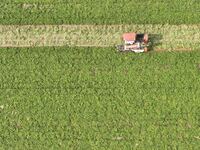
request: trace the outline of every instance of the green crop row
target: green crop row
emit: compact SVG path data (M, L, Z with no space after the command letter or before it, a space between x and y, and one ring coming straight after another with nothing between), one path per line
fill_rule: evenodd
M136 0L85 0L62 0L58 1L46 0L41 1L37 0L23 0L7 1L3 0L0 5L1 10L0 13L0 24L127 24L131 23L138 24L179 24L195 24L200 23L199 11L200 9L200 3L196 0L164 0L144 0L140 1Z
M60 48L28 48L1 49L0 58L0 140L0 149L105 149L153 149L158 148L163 149L167 148L174 149L198 149L199 145L199 133L200 93L199 89L200 85L200 60L199 62L200 53L196 51L185 53L179 52L167 52L140 54L126 53L118 53L109 48L71 48L64 47Z

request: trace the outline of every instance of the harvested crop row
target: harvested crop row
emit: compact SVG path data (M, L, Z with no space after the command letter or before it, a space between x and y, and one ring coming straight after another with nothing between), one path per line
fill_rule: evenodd
M144 32L149 33L150 37L151 44L155 50L190 50L200 48L200 25L35 25L27 25L23 26L13 25L8 26L0 26L0 47L14 47L51 46L86 46L93 47L91 46L100 47L110 47L121 43L121 38L122 33L131 31L140 32Z

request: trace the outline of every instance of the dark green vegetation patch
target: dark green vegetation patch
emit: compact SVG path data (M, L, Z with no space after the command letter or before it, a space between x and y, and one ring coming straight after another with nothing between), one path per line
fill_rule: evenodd
M131 23L140 24L167 24L165 23L174 24L193 24L200 23L199 11L200 9L200 2L197 0L132 0L64 0L57 1L47 0L26 0L28 1L21 0L17 0L9 2L4 0L0 5L1 10L0 13L0 24L123 24L127 24Z
M134 148L145 149L157 148L163 149L167 148L172 149L199 149L200 117L200 103L199 99L200 95L200 53L195 51L182 53L180 52L166 52L142 54L124 54L116 53L114 49L76 48L64 48L6 49L1 49L0 58L0 139L0 148L5 149L11 148L16 149L45 149L54 148L73 149L101 149L136 149Z

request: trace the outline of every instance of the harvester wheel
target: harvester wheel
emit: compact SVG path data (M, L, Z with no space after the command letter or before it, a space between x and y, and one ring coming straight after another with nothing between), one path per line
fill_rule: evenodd
M122 52L124 51L124 46L122 45L118 45L116 46L117 50L117 51Z

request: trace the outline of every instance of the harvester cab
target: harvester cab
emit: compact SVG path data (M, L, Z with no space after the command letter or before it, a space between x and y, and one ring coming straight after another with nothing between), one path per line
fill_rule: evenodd
M123 43L122 45L118 45L116 46L118 50L118 51L122 52L129 51L137 53L146 52L148 51L148 34L138 34L133 32L131 33L124 33L122 37Z

